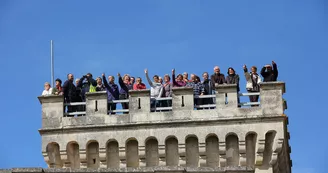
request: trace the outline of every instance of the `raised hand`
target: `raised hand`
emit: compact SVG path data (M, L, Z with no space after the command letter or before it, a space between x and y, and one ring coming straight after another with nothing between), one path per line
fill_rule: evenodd
M148 72L148 70L146 69L144 71L146 75Z
M105 75L105 73L102 73L103 78Z
M120 73L117 73L117 76L120 77L121 77Z
M274 66L276 64L273 60L272 63Z
M247 69L247 66L245 65L243 65L243 69Z
M175 69L172 69L172 74L175 74Z

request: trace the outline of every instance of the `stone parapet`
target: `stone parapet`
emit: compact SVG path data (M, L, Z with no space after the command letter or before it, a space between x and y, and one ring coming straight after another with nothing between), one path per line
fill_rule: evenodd
M216 86L215 108L198 110L194 109L194 102L193 89L188 87L174 88L172 90L172 110L163 112L152 112L150 106L150 90L142 90L130 91L129 104L129 114L111 115L107 115L107 96L106 92L86 93L86 115L77 117L64 117L64 101L63 96L42 96L38 97L42 105L42 129L78 126L83 125L99 125L106 124L110 125L117 124L146 123L167 122L187 120L205 120L220 119L264 117L273 116L279 116L283 115L284 111L287 107L286 101L281 97L285 90L284 82L267 82L265 83L261 83L260 100L260 105L257 107L238 107L238 98L237 87L235 84L227 85L228 84Z

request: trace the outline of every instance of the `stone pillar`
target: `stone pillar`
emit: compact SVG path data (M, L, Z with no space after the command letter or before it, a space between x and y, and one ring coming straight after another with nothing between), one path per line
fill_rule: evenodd
M187 87L173 87L172 90L172 111L193 110L194 108L194 101L193 88Z
M42 128L60 128L63 115L64 115L64 97L62 96L51 95L49 96L39 96L38 98L39 100L42 105Z
M160 143L160 142L159 140L158 147L159 161L159 165L157 166L166 166L166 156L165 149L166 151L165 147L165 143Z
M129 93L130 97L129 98L129 113L131 114L135 114L144 112L145 113L149 113L150 111L150 90L148 89L144 89L146 90L130 90Z
M256 149L256 153L255 166L262 166L263 160L263 156L265 145L265 139L263 136L262 138L260 137L257 141Z
M226 167L226 144L225 140L220 140L219 143L219 162L220 166L218 167ZM219 139L223 139L225 138L221 138Z
M121 146L119 146L123 144L119 144L118 149L119 147L119 160L120 158L119 168L123 168L127 167L126 164L127 161L126 156L126 149L125 145Z
M238 107L238 100L237 85L235 84L225 84L221 85L218 85L216 88L216 108L218 109L222 109L227 108L234 109Z
M283 82L263 82L261 83L260 84L260 103L263 113L264 116L273 116L282 115L284 111L284 102L282 96L285 92L285 83Z
M106 153L107 155L106 151L106 147L104 148L99 148L99 157L100 163L99 168L107 168L107 160Z
M107 95L106 91L102 91L98 92L94 92L90 93L91 92L86 93L86 116L103 115L107 115Z
M81 145L79 153L80 155L80 168L87 168L87 155L85 146L83 146Z
M245 138L241 138L239 141L239 159L240 157L239 162L239 166L246 166L246 158L247 160L246 155L246 143Z

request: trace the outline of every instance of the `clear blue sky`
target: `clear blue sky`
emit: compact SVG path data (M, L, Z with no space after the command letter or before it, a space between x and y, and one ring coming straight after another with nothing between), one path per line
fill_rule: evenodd
M90 71L97 77L103 72L114 75L118 72L131 74L144 77L143 69L148 67L150 75L170 73L173 67L178 73L185 72L200 74L205 71L212 73L214 65L219 65L224 73L230 65L241 75L243 64L261 66L275 60L279 68L279 79L286 82L287 93L283 96L288 102L289 129L291 134L293 169L294 173L326 173L327 155L327 122L328 118L326 110L327 82L326 68L328 51L327 36L327 1L321 0L234 1L201 0L185 1L170 0L154 1L93 1L73 0L69 1L19 0L0 0L0 50L2 82L1 89L1 117L0 168L23 167L46 167L41 151L41 138L37 130L41 127L41 105L36 97L42 93L44 81L50 81L50 39L55 40L55 76L65 80L67 73L73 73L77 78ZM243 78L241 84L243 92L246 81Z

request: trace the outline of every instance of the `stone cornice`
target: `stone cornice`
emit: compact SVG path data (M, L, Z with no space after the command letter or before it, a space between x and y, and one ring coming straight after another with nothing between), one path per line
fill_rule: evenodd
M211 125L216 124L214 125L223 124L235 124L242 123L244 124L258 122L274 122L285 121L287 117L283 116L282 116L259 117L255 116L253 117L228 118L211 119L205 120L192 120L194 119L167 122L163 122L139 123L131 123L119 124L85 125L68 127L54 128L47 128L39 129L39 132L41 135L46 134L53 134L65 132L83 132L87 130L93 131L94 130L100 131L104 131L112 129L122 128L127 129L132 128L132 129L137 127L140 128L145 128L149 127L154 128L160 128L169 125L170 127L190 125Z

